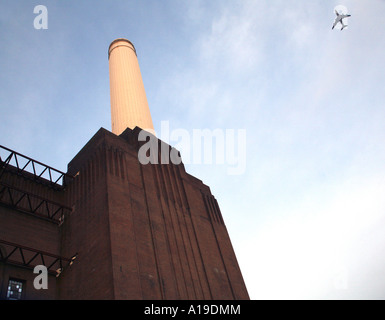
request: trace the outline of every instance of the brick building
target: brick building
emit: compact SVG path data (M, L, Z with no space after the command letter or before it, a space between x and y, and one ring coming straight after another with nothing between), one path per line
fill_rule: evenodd
M186 172L183 164L141 164L138 158L139 149L145 142L139 141L138 136L141 130L138 126L116 134L101 128L80 151L68 165L67 172L63 172L0 145L0 299L209 299L250 299L217 202L208 186ZM37 275L32 271L36 265L45 265L48 271L48 289L35 289L33 282ZM160 150L173 148L155 137Z

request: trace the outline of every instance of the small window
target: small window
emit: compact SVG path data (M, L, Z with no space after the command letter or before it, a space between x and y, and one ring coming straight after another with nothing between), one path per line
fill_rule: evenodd
M10 279L8 283L7 294L7 299L10 300L20 300L22 297L22 295L24 287L24 282L19 280L11 279Z

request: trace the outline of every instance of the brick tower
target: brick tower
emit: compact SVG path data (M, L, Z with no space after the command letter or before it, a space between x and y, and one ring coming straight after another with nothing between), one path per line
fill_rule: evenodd
M141 163L138 159L139 150L147 142L138 140L143 125L150 132L152 128L152 122L142 84L134 46L128 40L119 39L112 42L109 52L113 133L101 128L70 162L66 174L11 150L0 146L8 155L0 157L0 298L51 299L227 299L249 299L247 291L219 206L209 187L186 172L183 164ZM35 275L30 271L37 263L46 265L50 274L48 290L34 290L32 284ZM158 150L176 151L172 147L148 133L158 145ZM25 288L22 295L14 294L13 288L21 285ZM24 167L19 165L22 157L28 162ZM130 63L121 58L129 55ZM121 88L117 79L123 79ZM35 171L38 164L42 171ZM133 67L136 71L124 70Z

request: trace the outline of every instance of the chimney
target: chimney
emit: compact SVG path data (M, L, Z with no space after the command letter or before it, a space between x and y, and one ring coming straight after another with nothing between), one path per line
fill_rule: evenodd
M109 64L110 88L111 112L112 132L119 136L127 127L133 129L137 126L154 134L154 129L140 70L136 52L134 45L127 39L120 38L115 40L110 44L108 52Z

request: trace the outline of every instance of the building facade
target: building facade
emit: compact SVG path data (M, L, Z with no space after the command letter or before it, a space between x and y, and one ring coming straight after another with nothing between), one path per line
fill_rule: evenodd
M118 136L101 128L68 165L67 173L56 172L51 168L10 150L7 158L1 160L0 197L0 248L1 252L0 273L0 298L57 299L248 299L247 291L218 204L209 187L185 171L183 164L141 164L138 160L138 151L145 142L138 141L139 128L128 129ZM36 290L32 284L37 275L31 270L37 265L45 265L49 272L48 289ZM31 170L33 164L46 174L49 170L61 179L62 184L43 177L40 172ZM14 282L21 287L21 296L10 294ZM30 164L25 168L15 166L11 163L25 163L30 160ZM157 139L160 149L165 149L164 142Z
M210 299L219 300L249 299L247 291L219 206L209 187L186 172L183 164L164 163L162 149L179 155L178 151L151 134L152 123L136 58L136 51L131 42L124 39L117 39L109 46L109 57L111 74L112 132L101 128L79 152L68 165L67 172L63 172L0 145L0 299L65 299L174 300ZM138 138L142 130L136 123L144 125L149 139L158 147L151 153L152 162L145 164L138 160L140 151L147 142ZM45 266L48 280L44 288L41 278L44 274L36 270L35 266Z

